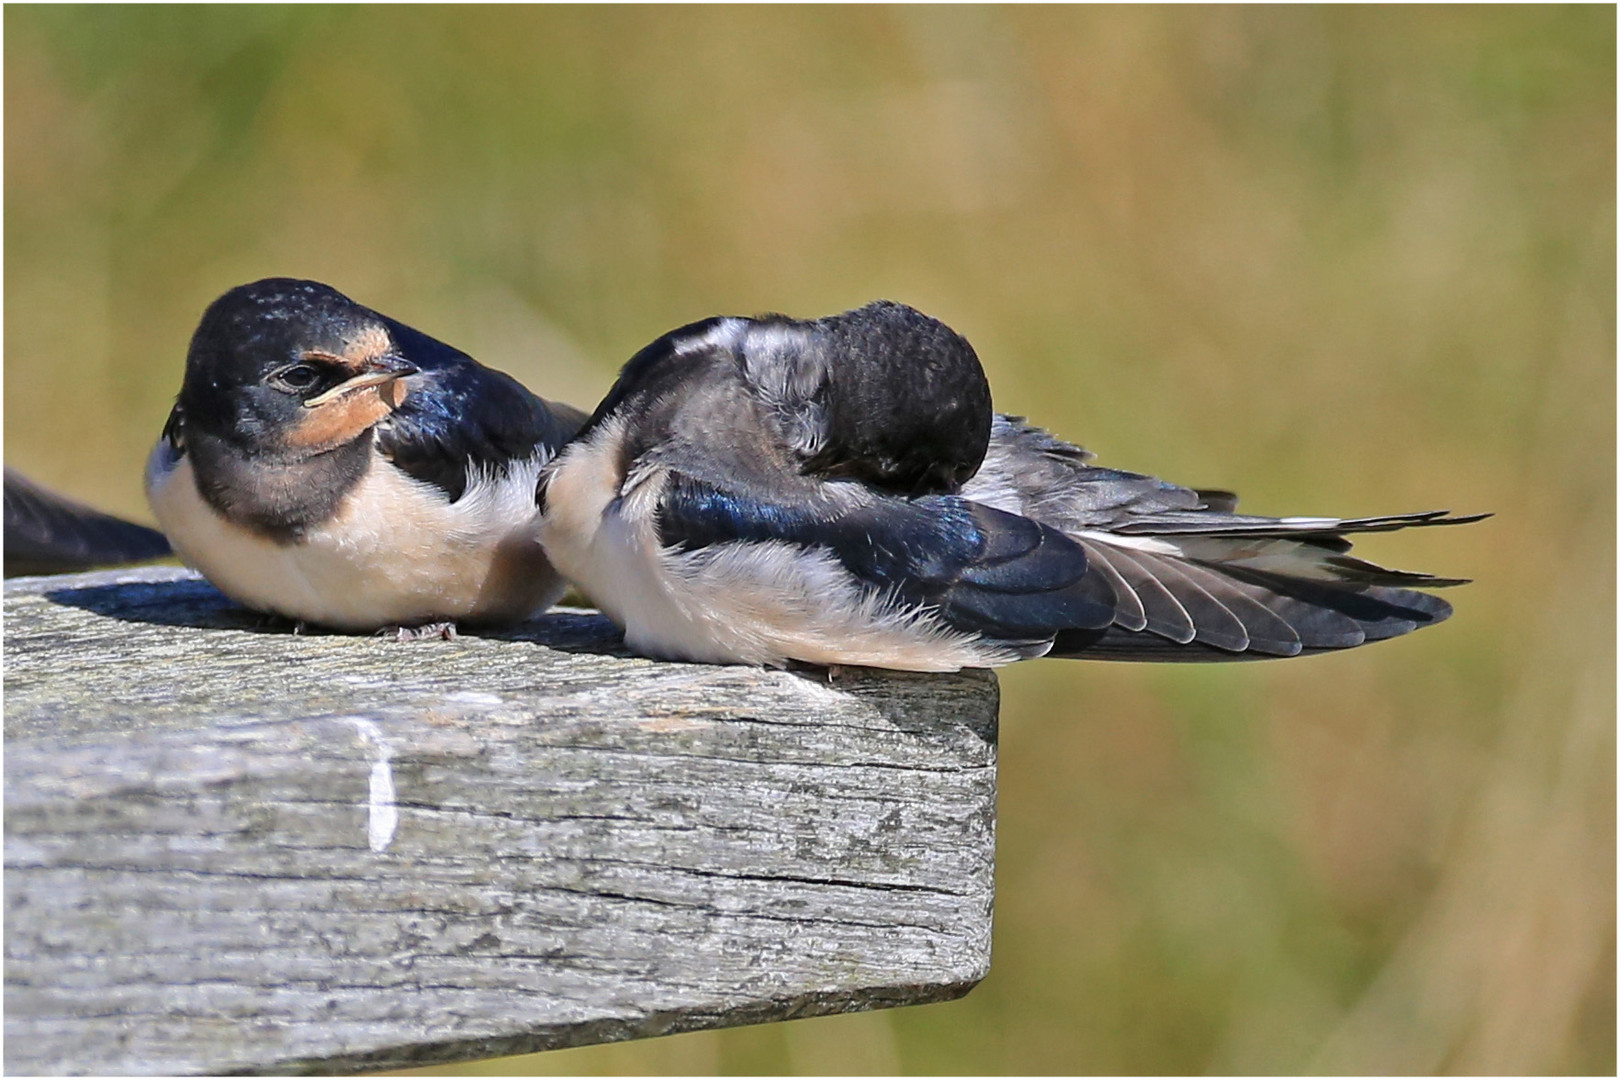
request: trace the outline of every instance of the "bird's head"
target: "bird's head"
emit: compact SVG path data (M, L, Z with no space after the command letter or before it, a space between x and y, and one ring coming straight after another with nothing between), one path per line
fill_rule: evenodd
M232 289L209 305L191 341L180 399L188 423L251 451L279 457L302 458L343 446L362 436L403 402L408 387L402 380L420 370L400 349L384 318L322 283L272 277Z

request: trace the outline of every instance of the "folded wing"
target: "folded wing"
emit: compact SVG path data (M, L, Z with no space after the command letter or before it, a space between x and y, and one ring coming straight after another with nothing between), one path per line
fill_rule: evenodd
M1052 654L1152 660L1258 658L1346 648L1402 634L1448 617L1451 605L1416 588L1460 584L1462 580L1387 569L1349 555L1351 534L1473 522L1489 515L1451 516L1445 511L1354 519L1265 517L1235 513L1236 497L1226 492L1199 492L1148 476L1092 466L1089 454L1013 417L997 416L984 466L962 490L963 497L1026 516L1060 530L1085 551L1090 568L1108 579L1116 598L1115 617L1109 628L1077 628L1059 635Z
M4 575L64 573L93 567L151 560L171 554L170 546L161 532L89 508L41 487L8 467L4 473Z
M481 365L455 349L394 320L385 320L405 356L421 369L418 390L409 392L397 410L376 429L379 449L407 474L442 488L452 501L460 499L468 484L469 465L491 471L541 454L544 462L583 425L586 416L571 406L545 401L502 372Z
M953 496L884 497L851 485L827 485L836 494L809 502L773 501L674 472L666 484L657 514L658 538L664 546L690 552L724 544L781 542L830 555L866 588L888 595L897 605L929 609L951 629L1008 642L1046 642L1064 628L1107 628L1115 618L1113 590L1105 576L1090 571L1084 549L1059 531L1032 520Z

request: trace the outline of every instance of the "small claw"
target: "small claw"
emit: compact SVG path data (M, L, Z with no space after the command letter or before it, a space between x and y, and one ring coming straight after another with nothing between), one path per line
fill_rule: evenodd
M397 626L385 627L377 632L376 636L385 637L393 637L396 641L403 642L437 639L447 641L457 640L458 635L456 625L453 621L427 623L417 627Z

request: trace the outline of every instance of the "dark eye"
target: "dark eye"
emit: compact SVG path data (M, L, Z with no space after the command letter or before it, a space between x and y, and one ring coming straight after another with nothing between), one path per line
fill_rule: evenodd
M281 388L293 391L303 391L312 388L321 379L321 372L311 364L300 363L281 370L272 376L271 382Z

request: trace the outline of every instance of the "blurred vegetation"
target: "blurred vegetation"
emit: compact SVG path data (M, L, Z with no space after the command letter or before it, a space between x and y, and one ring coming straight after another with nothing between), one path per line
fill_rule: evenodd
M76 496L143 519L140 467L177 387L188 334L207 301L234 284L271 274L311 275L517 375L544 394L590 406L633 350L668 328L714 313L828 314L882 295L915 303L968 335L987 365L999 402L1101 452L1104 463L1240 491L1257 512L1362 514L1445 506L1499 515L1468 529L1371 539L1368 556L1400 566L1475 577L1447 626L1366 650L1298 662L1186 669L1037 661L1005 672L995 961L989 979L962 1002L538 1055L483 1065L490 1072L1615 1072L1615 12L1612 7L902 8L6 7L5 32L5 447L7 462Z

